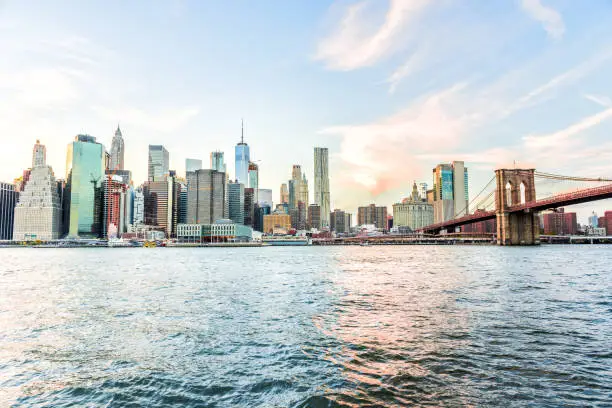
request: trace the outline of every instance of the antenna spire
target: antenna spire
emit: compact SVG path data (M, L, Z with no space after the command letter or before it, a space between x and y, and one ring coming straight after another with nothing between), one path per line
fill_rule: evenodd
M244 144L244 126L243 119L241 119L241 143Z

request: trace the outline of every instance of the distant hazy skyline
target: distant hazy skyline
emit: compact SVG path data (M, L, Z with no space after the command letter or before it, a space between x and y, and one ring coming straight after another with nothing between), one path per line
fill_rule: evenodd
M471 197L493 174L493 168L514 163L553 173L612 177L612 3L608 0L494 0L309 1L295 2L269 1L58 1L0 0L0 181L11 181L31 164L31 150L37 138L47 146L47 160L58 177L64 177L67 145L78 132L94 135L108 150L118 122L125 140L125 166L132 171L136 185L146 180L148 144L162 144L169 150L171 167L182 175L186 158L201 159L207 168L211 150L224 150L228 169L234 169L233 150L240 137L240 119L245 118L245 141L251 146L251 159L260 160L260 186L272 189L277 203L280 184L290 178L292 164L299 164L313 182L313 146L329 147L331 206L354 212L357 206L374 202L388 206L410 193L413 180L431 182L431 170L439 161L464 160L469 168ZM580 222L585 222L586 211L612 209L611 200L581 205Z

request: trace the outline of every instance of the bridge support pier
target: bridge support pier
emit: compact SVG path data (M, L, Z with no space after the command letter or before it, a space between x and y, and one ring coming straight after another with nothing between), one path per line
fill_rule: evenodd
M517 245L540 245L540 227L538 214L528 210L511 212L508 207L525 202L536 201L534 169L497 169L496 174L496 210L497 232L497 243L504 246Z

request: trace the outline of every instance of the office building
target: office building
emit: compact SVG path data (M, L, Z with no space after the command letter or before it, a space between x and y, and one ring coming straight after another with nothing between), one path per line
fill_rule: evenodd
M252 162L249 162L248 169L248 188L252 188L256 191L259 187L259 167L256 163Z
M144 196L143 187L138 187L140 188L135 189L133 195L133 207L132 224L135 225L144 224Z
M161 145L149 145L148 160L148 182L164 181L167 177L169 173L169 152Z
M108 166L109 170L124 170L124 142L121 131L118 125L112 140L110 155L110 162Z
M111 238L120 237L122 233L127 232L128 218L130 216L131 198L129 194L129 185L123 182L122 176L105 176L103 183L103 199L102 224L102 238Z
M29 179L19 197L19 201L14 210L14 224L12 236L14 240L51 240L61 238L62 230L62 205L60 194L62 184L56 181L52 168L46 165L46 148L37 140L33 150L32 167L29 173Z
M264 229L263 233L270 234L279 233L284 234L291 229L291 218L289 214L284 214L276 214L264 215Z
M14 222L15 214L15 208L19 199L19 192L15 190L15 185L10 183L0 182L0 240L9 240L13 239Z
M596 228L598 227L598 222L599 218L595 212L592 212L592 214L588 219L588 224L593 227Z
M177 228L177 237L179 242L188 243L205 243L228 242L247 242L252 240L252 230L250 227L234 223L230 220L225 219L221 219L212 224L180 224Z
M338 234L346 234L350 232L351 224L351 214L346 212L339 209L335 209L334 211L330 213L330 230Z
M120 177L122 182L125 184L130 185L132 180L131 174L131 170L108 170L108 168L105 172L106 176L116 176Z
M187 223L188 217L188 193L187 186L186 182L178 181L178 195L179 193L178 200L178 223L183 224Z
M258 189L257 196L257 204L261 206L269 206L271 209L273 205L272 196L272 190L270 189Z
M374 204L370 204L369 206L363 207L358 207L358 225L374 225L378 229L383 230L387 230L388 227L387 222L387 206L377 206Z
M255 190L252 188L244 188L244 210L243 212L244 216L244 220L243 224L252 227L254 223L255 211L255 204L256 206L255 197Z
M605 211L604 216L599 219L603 219L601 225L598 226L606 229L606 235L608 236L612 236L612 211Z
M289 180L288 183L288 205L289 209L292 209L297 208L298 199L299 193L299 188L300 184L299 181L293 180Z
M224 153L220 151L213 151L210 155L210 168L218 172L226 173L226 166L224 160Z
M468 179L468 170L464 165L464 161L456 161L446 164L440 164L433 169L433 194L434 216L434 223L446 221L469 214Z
M185 169L186 173L190 172L194 172L198 170L202 169L202 160L187 158L185 162Z
M255 231L264 232L264 216L271 214L271 207L267 205L257 205L255 208L255 216L253 228Z
M245 189L244 185L236 180L235 182L231 182L228 184L229 218L235 223L240 224L244 224Z
M321 207L317 204L310 204L308 207L308 220L307 224L310 229L314 229L321 230Z
M330 200L329 175L328 158L328 148L314 147L314 203L319 205L321 208L321 226L325 227L329 226L329 215L331 211Z
M299 189L299 201L303 202L304 203L307 208L309 204L309 193L308 182L304 173L302 177Z
M73 237L83 237L92 238L100 236L102 228L102 185L105 174L105 163L106 157L104 146L96 141L95 137L87 135L77 135L72 143L68 145L66 168L66 186L68 199L65 207L68 211L66 219L68 227L68 236Z
M416 183L414 183L412 194L410 197L403 199L401 203L397 203L393 205L393 226L398 227L408 227L412 230L418 229L434 223L434 212L433 205L426 202L421 197Z
M283 183L282 185L281 183L280 194L280 204L288 204L289 202L289 192L288 185L287 183Z
M187 174L187 224L211 224L220 219L224 219L226 212L226 174L212 169L202 169Z
M544 235L575 235L578 230L576 213L573 212L569 213L565 212L564 208L560 208L556 211L543 214Z
M241 141L236 145L235 150L235 177L238 183L240 183L247 187L249 182L248 177L248 171L250 159L250 152L248 144L244 142L244 127L242 123L242 128Z
M428 185L426 182L422 182L420 183L419 184L419 195L421 200L426 201L427 201L427 197Z
M174 171L170 171L166 180L149 182L145 183L143 187L144 203L144 217L146 225L158 227L160 231L163 231L167 237L174 237L176 234L176 228L178 224L179 210L179 198L180 194L179 187Z

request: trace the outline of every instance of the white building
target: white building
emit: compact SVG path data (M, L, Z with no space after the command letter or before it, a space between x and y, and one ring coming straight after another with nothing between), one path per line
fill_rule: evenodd
M20 194L19 201L15 209L13 240L51 240L60 238L61 228L62 209L56 180L52 168L46 165L46 148L37 141L34 148L31 174L23 192Z
M394 227L408 227L413 230L425 227L434 223L434 210L433 205L426 202L420 198L416 183L414 183L411 197L403 199L401 203L397 203L393 205L393 223Z
M134 225L144 224L144 194L142 188L137 188L139 189L134 190L133 201L133 206L132 217Z

